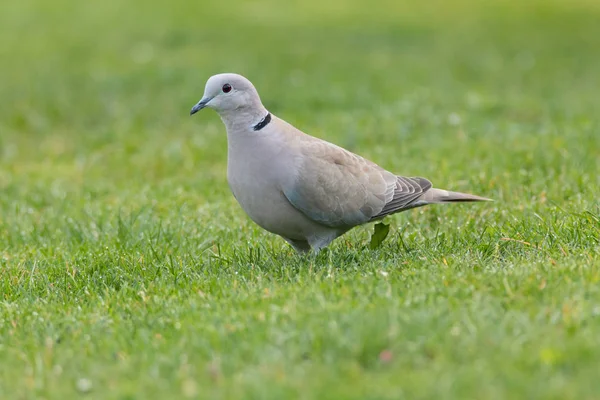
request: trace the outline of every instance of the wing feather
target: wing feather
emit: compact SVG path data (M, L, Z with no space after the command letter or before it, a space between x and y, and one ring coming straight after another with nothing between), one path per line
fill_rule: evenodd
M414 207L414 202L420 198L427 191L433 186L430 181L424 178L418 177L407 177L397 176L397 181L392 200L388 202L378 214L372 216L371 220L383 218L388 215L406 210Z
M282 192L291 204L311 219L324 225L332 227L347 228L365 223L408 208L416 200L431 187L431 183L423 178L412 178L397 176L389 172L372 162L331 143L306 136L298 136L295 145L297 157L295 178L282 185Z
M330 227L350 227L367 222L382 210L387 202L392 199L395 176L369 161L340 147L324 141L304 141L298 148L300 155L296 174L293 181L283 185L282 191L291 204L313 220Z

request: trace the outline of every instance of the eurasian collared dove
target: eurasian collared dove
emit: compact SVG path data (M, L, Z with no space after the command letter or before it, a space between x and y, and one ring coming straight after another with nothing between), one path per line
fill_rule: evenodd
M252 220L266 230L281 236L299 252L318 251L355 226L381 219L388 215L429 204L490 200L478 196L433 188L429 180L419 177L402 177L389 172L372 162L326 141L307 135L293 126L271 114L263 105L256 89L249 80L239 74L225 73L212 76L207 81L203 97L191 110L190 116L206 107L214 109L220 116L226 128L228 144L228 183L237 201Z

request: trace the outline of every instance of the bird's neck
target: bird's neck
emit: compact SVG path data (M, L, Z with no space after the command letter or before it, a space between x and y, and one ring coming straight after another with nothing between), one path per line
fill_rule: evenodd
M239 109L232 111L226 111L219 114L226 127L228 133L231 132L252 132L254 127L261 123L269 113L262 105L259 107L254 107L250 109Z

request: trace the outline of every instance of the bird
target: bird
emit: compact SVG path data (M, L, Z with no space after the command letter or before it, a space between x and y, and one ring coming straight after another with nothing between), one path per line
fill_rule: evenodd
M190 116L207 107L217 112L225 126L227 137L227 179L231 192L245 213L260 227L283 238L299 253L317 253L337 238L357 226L380 220L389 215L431 204L465 202L492 201L484 197L434 188L429 180L421 177L407 177L390 172L371 161L332 143L309 135L269 112L264 106L254 85L244 76L233 73L219 73L208 78L202 98L191 109Z

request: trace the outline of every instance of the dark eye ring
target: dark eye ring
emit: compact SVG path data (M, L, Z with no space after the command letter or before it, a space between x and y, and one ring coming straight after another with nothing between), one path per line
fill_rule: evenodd
M230 84L224 84L222 88L222 90L225 94L226 93L230 92L232 88Z

